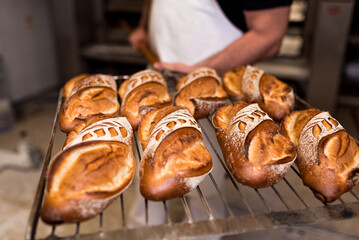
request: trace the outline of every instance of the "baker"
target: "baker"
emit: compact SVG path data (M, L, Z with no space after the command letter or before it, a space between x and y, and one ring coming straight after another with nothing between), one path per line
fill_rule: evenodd
M201 67L208 67L213 68L220 72L224 72L240 65L252 64L258 61L275 56L278 52L288 24L289 8L292 1L288 0L269 1L263 0L239 0L235 1L227 0L180 0L146 0L142 12L141 18L138 25L129 37L130 44L137 49L141 43L148 43L152 51L159 57L160 61L153 66L158 69L166 69L184 72L189 72Z

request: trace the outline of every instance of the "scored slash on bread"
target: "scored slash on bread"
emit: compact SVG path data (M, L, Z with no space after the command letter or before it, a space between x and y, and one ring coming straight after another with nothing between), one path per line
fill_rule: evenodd
M298 157L296 163L300 172L304 185L309 187L317 198L324 202L332 202L339 198L344 193L352 189L359 181L359 149L356 143L340 124L339 122L332 117L329 113L313 108L300 111L294 111L283 120L281 128L284 135L288 136L297 146L298 152Z
M154 70L143 70L133 75L128 79L122 83L118 92L122 100L121 112L121 116L126 117L129 121L133 129L136 131L143 115L150 111L154 109L160 108L172 105L172 99L170 95L167 90L166 82L162 75L158 72Z
M92 124L101 120L102 120L115 117L115 116L97 115L93 115L95 116L90 117L76 125L67 135L63 145L63 149L79 134L82 130Z
M92 124L85 128L58 153L52 160L49 168L45 190L44 203L41 210L41 216L44 222L54 224L65 222L77 222L89 219L100 213L120 195L131 183L134 175L135 167L135 162L132 151L132 129L126 118L122 117L116 117L101 120Z
M127 119L123 117L116 117L114 118L106 118L102 120L96 122L90 125L77 134L76 137L71 140L64 148L64 149L82 142L95 140L108 141L117 141L125 143L127 145L132 145L132 128ZM130 130L130 134L128 133Z
M256 104L249 104L242 101L238 101L233 104L222 107L214 114L212 121L216 131L217 138L221 147L225 162L232 174L239 183L255 188L261 188L270 186L280 181L285 175L287 171L296 158L296 150L294 145L285 137L279 133L279 126Z
M116 83L113 76L101 74L90 75L86 74L82 74L69 80L64 87L62 93L65 98L65 100L60 111L59 118L60 129L66 133L70 132L76 125L95 115L99 115L112 116L118 113L120 106L117 99L117 91Z
M204 118L214 113L217 109L225 104L228 98L226 93L222 87L222 81L214 69L206 68L200 68L181 78L177 84L177 93L175 97L175 105L179 106L186 107L194 117L196 119Z
M274 77L255 67L248 65L246 66L240 66L230 71L226 72L223 78L223 85L228 94L233 101L237 101L242 100L251 103L258 103L260 108L264 110L270 117L276 121L280 121L294 109L294 94L293 90L290 86Z
M177 106L172 106L151 111L144 116L139 127L138 134L144 150L140 164L140 187L141 193L146 199L157 201L165 200L181 196L187 193L196 187L212 169L212 160L210 155L203 142L203 138L200 127L187 109Z
M259 102L263 100L259 89L260 81L264 73L264 71L256 68L249 65L248 64L246 68L244 71L242 79L242 85L241 83L242 90L244 93L248 93L245 99L249 102Z

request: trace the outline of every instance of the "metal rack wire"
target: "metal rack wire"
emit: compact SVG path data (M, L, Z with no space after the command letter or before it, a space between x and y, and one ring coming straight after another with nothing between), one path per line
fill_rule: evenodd
M196 188L197 197L201 202L206 219L196 220L187 195L180 198L180 202L184 213L184 220L178 222L172 220L167 201L163 201L163 208L165 219L165 223L158 225L151 224L150 217L150 201L144 199L145 210L144 225L132 228L128 226L130 216L125 212L126 206L124 199L125 192L119 197L121 226L117 229L108 231L104 229L105 223L105 217L102 212L98 217L98 228L95 232L83 234L81 230L82 223L74 224L74 233L61 237L57 236L56 230L58 226L48 226L52 229L49 234L41 239L82 239L87 240L100 239L176 239L188 237L199 237L221 235L230 235L267 229L271 229L299 224L309 224L326 221L359 217L359 191L357 187L345 194L332 204L325 204L314 198L309 189L302 185L298 169L293 165L283 180L276 185L263 189L253 189L240 185L231 174L224 162L210 118L198 120L204 134L205 145L210 150L213 160L219 163L218 167L223 168L231 189L230 194L224 192L222 187L211 173L206 178L206 183L214 189L225 210L225 216L217 217L213 210L217 207L209 203L208 198L201 185ZM26 231L26 239L38 239L37 232L40 212L46 179L46 174L51 158L58 121L58 115L63 100L60 93L48 149L39 182L34 202L29 219ZM134 141L133 145L135 157L138 163L141 158L142 150L136 133L134 133ZM296 96L297 110L309 107L307 103ZM235 204L229 200L228 196L237 198Z

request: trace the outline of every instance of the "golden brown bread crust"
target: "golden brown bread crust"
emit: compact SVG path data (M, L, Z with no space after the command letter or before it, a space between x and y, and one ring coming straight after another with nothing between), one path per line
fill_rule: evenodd
M299 169L304 185L309 186L317 198L324 202L332 202L339 198L344 193L350 190L356 185L359 180L358 174L359 170L359 149L355 142L339 123L326 112L321 111L317 109L312 108L305 110L293 112L284 119L281 126L283 134L291 138L293 142L297 145L298 153L298 157L296 163Z
M171 106L161 109L153 110L144 116L138 130L139 138L143 144L144 150L140 165L140 187L141 193L145 198L156 201L166 200L184 195L196 187L199 183L212 169L212 160L210 154L204 145L202 133L195 127L190 127L196 124L194 119L186 109L176 106ZM167 127L161 128L162 124Z
M91 75L84 73L82 74L78 75L72 78L68 81L66 83L63 88L62 93L64 98L68 98L70 95L74 87L75 86L82 80Z
M125 118L115 117L117 118L106 119L92 124L84 129L61 151L52 159L47 175L47 181L45 191L44 203L41 210L41 217L46 223L53 224L65 222L77 222L86 220L93 217L104 210L107 206L127 188L133 179L135 168L135 162L132 151L132 130L130 125Z
M167 90L164 80L156 82L148 80L148 82L144 82L132 89L129 89L129 85L133 84L133 83L139 75L143 78L149 78L152 76L158 76L158 78L163 78L157 71L151 70L144 70L133 75L127 80L122 83L118 92L122 100L121 115L127 118L135 131L137 129L143 115L152 110L172 105L172 99L170 95Z
M299 139L301 131L311 118L318 114L322 112L318 109L314 108L310 108L305 111L305 115L304 112L300 111L294 111L284 118L281 124L281 132L291 140L295 145L299 145Z
M233 104L222 107L213 116L213 124L216 130L217 137L221 147L225 162L231 172L238 182L256 188L268 187L280 181L285 175L288 169L296 157L296 150L294 144L279 133L279 126L272 121L256 104L249 104L242 101L238 101Z
M105 209L131 182L134 172L134 164L128 162L131 158L130 146L120 142L111 142L94 141L90 142L84 142L66 149L54 158L49 169L46 190L46 194L41 212L41 216L44 221L51 224L66 222L77 222L86 220L93 217ZM110 180L115 178L121 171L129 173L127 175L123 174L123 181L119 184L114 183ZM72 160L76 161L70 166L66 166L66 163ZM66 170L65 174L59 178L63 170ZM81 153L77 157L76 153Z
M159 121L167 115L180 109L184 109L183 107L177 106L169 106L171 107L166 107L160 110L160 109L153 110L148 113L144 116L143 120L140 124L138 130L138 136L143 148L146 148L147 144L148 140L149 142L150 135L153 129Z
M62 105L59 116L59 122L60 128L63 132L68 133L78 124L95 115L103 115L110 116L115 115L118 113L120 106L117 99L116 83L113 77L108 75L97 74L95 75L91 75L81 78L75 79L71 79L69 84L71 87L66 88L70 93Z
M200 68L189 74L181 78L177 84L178 92L175 97L175 105L180 106L186 107L196 119L204 118L214 113L217 109L225 104L228 98L227 94L222 87L221 79L215 72L215 70L207 68Z
M126 103L122 105L121 111L121 115L127 118L131 124L134 130L137 130L138 126L140 123L142 117L148 112L152 110L172 105L172 101L170 96L167 90L163 85L156 83L146 83L136 88L136 90L131 92L127 97Z
M225 89L232 100L237 101L242 100L251 103L256 102L270 117L276 121L280 121L294 109L294 96L293 89L285 83L270 75L265 73L258 69L248 65L249 66L240 66L230 71L226 72L223 78L223 84ZM254 86L244 80L245 76L256 79L252 74L257 75L259 83L258 82L259 92L257 93Z
M226 92L227 92L231 99L235 101L239 101L241 100L245 101L245 97L243 92L242 91L242 77L244 72L246 68L246 66L239 66L234 69L226 72L223 77L222 79L223 83L223 87Z

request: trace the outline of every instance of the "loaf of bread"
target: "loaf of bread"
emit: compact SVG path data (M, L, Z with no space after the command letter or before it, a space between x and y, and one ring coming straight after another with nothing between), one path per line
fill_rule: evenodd
M298 156L296 163L300 172L304 185L309 187L317 198L324 202L332 202L339 198L344 193L352 189L359 182L359 149L357 145L350 135L345 130L338 121L331 117L329 113L315 108L299 111L294 111L283 120L281 127L283 134L290 138L293 143L297 146Z
M170 106L164 108L151 111L144 116L140 124L138 131L138 135L144 149L140 164L140 190L142 195L149 200L159 201L181 196L189 192L197 186L212 169L212 161L211 156L204 144L201 129L195 120L187 109L177 106Z
M248 65L246 66L240 66L230 71L226 72L223 78L223 83L224 87L231 99L235 101L242 100L251 103L258 103L259 107L265 111L273 120L280 121L294 109L294 96L293 89L285 83L257 68Z
M97 115L95 115L93 116L88 118L76 125L67 135L63 145L63 149L85 128L92 124L101 120L107 119L109 118L118 117L116 116Z
M181 78L177 84L177 89L178 91L175 97L175 105L179 106L186 107L194 117L196 119L204 118L214 113L217 109L225 104L228 98L226 93L222 87L222 79L219 77L214 69L206 68L200 68Z
M74 138L52 160L48 171L45 191L44 202L41 211L41 217L43 221L50 224L54 224L66 222L77 222L86 220L95 216L101 212L125 190L130 184L133 178L135 169L135 162L132 151L132 129L126 118L122 117L116 117L101 120L92 124L85 128Z
M162 75L158 72L153 70L145 70L137 73L133 75L128 79L122 83L119 90L119 94L121 98L122 102L121 107L121 115L127 118L131 125L134 130L137 130L138 126L140 123L142 116L151 110L160 108L172 105L172 99L170 95L167 90L167 86L165 80Z
M69 80L65 85L62 93L65 99L59 114L59 122L60 128L63 132L68 133L78 124L93 116L98 115L115 116L118 112L120 107L117 96L117 90L116 83L113 76L100 74L91 75L83 74Z
M270 186L280 181L285 175L288 169L294 161L296 157L296 151L295 146L290 140L279 133L280 128L264 111L259 108L258 104L249 104L243 101L238 101L233 104L222 107L214 114L212 121L216 131L217 138L221 147L225 162L235 179L242 184L255 188L261 188Z

